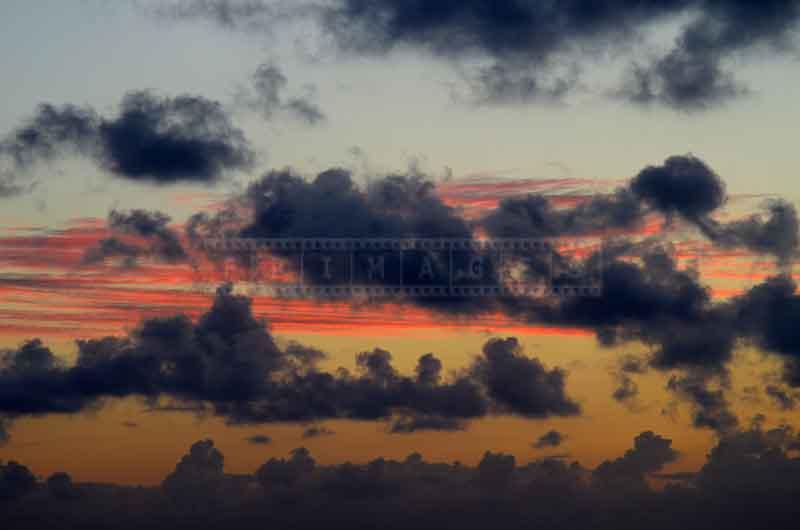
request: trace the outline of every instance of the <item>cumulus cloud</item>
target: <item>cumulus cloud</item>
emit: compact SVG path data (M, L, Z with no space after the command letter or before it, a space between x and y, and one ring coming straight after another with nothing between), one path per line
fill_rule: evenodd
M667 464L675 461L680 454L671 447L672 441L650 431L646 431L637 436L634 441L634 447L626 452L623 456L611 461L605 461L593 471L593 480L606 487L614 485L641 487L646 475L659 471Z
M196 442L159 487L135 487L73 483L65 473L56 473L43 485L21 464L0 465L0 506L5 520L15 528L39 528L43 524L65 526L114 526L124 528L157 528L173 526L178 519L205 528L260 528L266 524L303 529L327 524L338 527L439 528L450 526L477 530L489 526L502 529L529 528L531 524L553 527L640 528L643 519L654 528L704 528L722 524L729 528L749 528L761 522L788 525L794 520L799 466L792 454L799 449L797 433L786 425L768 429L758 424L745 431L737 431L717 441L700 470L666 474L662 470L680 457L669 439L647 430L635 437L633 445L622 457L606 460L593 470L553 457L519 465L514 455L487 450L476 465L429 461L416 452L403 459L377 458L364 463L319 464L309 450L300 446L282 458L271 458L252 473L226 474L223 455L211 439ZM649 478L666 481L666 487L652 488ZM124 507L136 507L123 519L118 518Z
M264 322L253 316L250 299L221 288L210 310L194 322L182 315L146 320L128 336L77 341L78 359L72 366L63 362L38 340L27 341L20 348L2 352L0 371L0 412L10 417L54 413L77 413L98 405L104 397L138 396L156 407L161 396L174 400L182 409L204 413L208 410L236 424L288 421L310 421L329 418L389 420L396 415L394 433L420 429L460 427L463 421L493 413L540 417L578 415L580 408L566 393L566 372L558 368L548 369L538 359L525 357L516 338L490 340L470 369L447 378L433 377L438 360L430 354L423 355L415 376L402 375L393 367L391 353L380 348L356 354L357 374L341 369L333 373L320 371L316 365L323 353L294 343L279 349Z
M199 96L182 95L174 97L163 97L147 91L129 92L121 101L116 117L102 117L93 108L62 105L42 104L31 118L0 140L0 161L5 160L13 174L11 183L5 182L4 189L24 178L24 174L36 163L53 160L66 155L76 155L90 159L99 167L123 179L161 184L184 182L213 183L227 171L251 169L254 162L254 154L243 132L234 125L220 104Z

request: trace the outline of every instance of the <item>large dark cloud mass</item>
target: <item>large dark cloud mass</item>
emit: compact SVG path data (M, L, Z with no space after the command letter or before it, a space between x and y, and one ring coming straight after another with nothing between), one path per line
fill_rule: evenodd
M275 29L288 19L314 19L343 51L376 56L395 50L417 50L468 67L467 83L479 103L518 103L556 100L582 84L581 69L604 55L626 59L631 65L614 93L635 104L659 104L682 110L698 110L717 105L749 92L735 77L734 64L761 54L786 54L796 50L796 33L800 19L800 8L795 0L672 0L646 3L634 0L540 2L533 0L497 2L492 0L430 1L420 0L335 0L324 4L220 0L195 0L158 11L174 18L207 18L227 28L258 30ZM666 51L657 51L658 32L667 23L680 23L676 36ZM632 42L649 51L650 58L630 59Z
M785 381L796 385L799 350L790 335L796 297L794 282L781 275L741 296L724 302L714 301L694 269L680 266L670 245L663 242L666 232L659 238L623 236L601 242L598 250L576 260L553 249L553 263L593 270L602 281L602 291L595 296L566 297L557 301L507 296L458 297L416 296L403 301L455 316L502 312L528 323L593 329L604 344L613 345L637 339L652 349L646 362L660 371L678 370L685 373L667 387L678 397L693 402L696 426L728 431L737 424L724 396L727 367L738 344L751 340L786 359ZM608 231L633 234L652 216L664 218L666 231L679 223L704 235L710 248L740 248L773 257L783 267L797 255L798 229L795 207L785 202L767 203L767 215L725 222L716 219L727 200L724 183L709 165L695 156L671 156L663 164L646 167L612 194L592 197L573 206L557 208L543 195L505 198L497 208L475 224L488 235L497 238L532 237L536 238L603 237ZM455 237L474 242L475 225L466 222L456 209L446 206L436 194L432 184L419 175L397 175L375 180L364 190L355 185L349 172L332 168L307 181L289 172L271 172L250 186L241 199L250 211L249 222L227 211L214 218L198 218L192 226L194 237L209 236L358 238ZM498 406L509 405L514 412L533 416L548 397L531 393L513 377L528 380L549 379L556 386L534 388L557 388L557 374L538 375L537 367L514 356L512 343L488 343L485 357L476 367ZM552 276L554 270L542 255L522 263L523 277L532 281L550 278L570 286L569 276ZM456 429L459 424L442 420L427 410L398 422L397 429L406 432L421 424ZM638 390L631 371L619 371L616 399L631 405ZM306 268L304 278L310 285L326 285L324 271ZM428 359L419 376L430 379L440 372ZM491 268L485 276L499 286L505 280ZM472 258L486 257L481 249L472 249ZM294 251L276 250L277 255L289 258ZM388 279L378 279L376 285L392 284Z
M183 315L147 320L130 336L78 341L78 357L75 365L67 366L37 339L26 342L19 349L4 351L0 360L0 413L8 417L54 413L77 413L98 405L104 397L139 396L155 404L161 396L209 409L233 423L308 421L329 418L346 418L362 420L388 420L397 415L392 431L401 432L424 429L444 429L492 413L538 417L578 415L580 408L566 395L566 373L559 368L547 369L537 359L525 357L515 339L490 341L468 371L445 379L430 371L441 362L430 354L422 356L415 377L402 375L392 366L390 353L380 348L356 355L357 374L341 369L334 373L322 372L315 366L322 353L294 344L279 349L263 322L253 317L248 299L221 288L211 309L195 324Z
M100 167L121 178L163 184L182 182L212 182L220 178L226 171L250 169L253 165L254 155L242 131L233 125L229 117L219 103L197 96L162 97L146 91L130 92L122 99L117 116L105 118L92 109L66 105L60 107L49 104L42 104L33 117L0 140L0 163L4 159L14 173L13 180L3 183L3 190L16 189L23 173L36 163L71 154L89 158Z
M211 439L195 442L159 487L134 487L73 483L69 475L60 471L43 483L21 464L0 465L0 518L19 529L55 526L62 528L106 527L125 528L318 528L325 525L338 528L438 529L443 528L487 529L561 528L639 529L712 528L790 527L797 516L796 499L800 474L797 433L785 426L766 430L757 425L748 430L735 432L717 442L698 472L660 473L679 457L670 440L647 430L635 437L634 446L619 458L605 461L594 469L552 458L519 464L513 455L487 450L477 465L428 461L417 452L403 459L379 458L366 462L320 465L309 450L300 446L284 457L271 457L253 473L233 475L225 472L225 457ZM666 488L652 488L652 479L666 482Z

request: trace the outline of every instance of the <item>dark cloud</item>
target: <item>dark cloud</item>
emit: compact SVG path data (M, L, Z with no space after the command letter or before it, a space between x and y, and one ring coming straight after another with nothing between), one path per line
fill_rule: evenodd
M533 194L522 197L513 197L502 200L497 209L487 215L482 223L490 234L496 237L529 237L538 238L593 234L602 230L633 229L644 220L644 212L639 201L628 189L621 188L607 196L597 196L573 208L561 209L555 208L547 197Z
M46 482L46 487L49 494L54 498L60 500L75 500L80 494L80 493L73 482L71 476L64 472L56 472L49 477Z
M549 370L536 359L524 356L516 339L491 340L471 369L447 378L435 377L435 356L423 355L415 377L401 374L393 367L391 353L379 348L356 355L357 374L341 369L331 374L315 367L323 352L292 343L282 350L276 345L264 322L252 315L250 300L221 288L210 310L195 323L182 315L146 320L128 336L77 341L78 356L74 366L63 363L37 339L24 343L19 349L2 352L0 368L0 413L10 416L81 412L101 405L103 398L137 396L159 411L159 397L171 398L180 410L216 414L235 424L344 418L367 420L388 420L395 416L401 418L397 431L425 428L441 428L491 413L505 413L536 417L579 414L579 407L566 394L566 373L558 368Z
M105 166L118 175L135 180L146 180L158 183L171 183L179 181L198 181L211 182L219 178L225 170L249 169L253 162L253 154L241 130L234 126L220 104L200 97L183 95L172 98L159 98L147 92L135 92L127 95L121 103L119 116L113 120L105 120L100 124L99 131L102 140Z
M764 212L726 223L715 220L712 216L727 203L726 185L709 165L693 155L670 156L662 165L647 166L631 179L628 184L607 195L596 195L572 208L555 208L547 196L533 194L503 199L495 210L486 215L481 224L493 237L559 237L581 235L595 235L617 230L631 230L641 226L649 213L657 212L670 221L677 216L697 227L712 244L725 248L743 248L759 254L773 255L783 264L788 263L797 253L800 242L798 217L794 206L783 200L771 200L766 203Z
M580 407L565 394L566 371L556 368L548 371L538 359L525 357L517 339L512 337L507 339L491 339L483 346L483 357L477 359L472 369L477 379L483 381L490 396L501 409L529 417L544 417L552 415L570 416L580 413Z
M183 181L209 183L218 180L226 171L250 169L254 161L254 155L242 131L234 126L220 104L198 96L161 97L147 91L129 92L121 102L117 116L110 118L101 117L92 109L66 105L59 107L48 104L41 105L34 116L0 141L0 157L8 161L15 174L10 184L6 181L4 189L18 181L33 164L71 154L89 158L102 168L121 178L160 184L170 184Z
M732 410L729 402L725 395L727 384L724 375L719 382L717 389L712 386L713 378L701 372L691 372L686 375L671 377L667 385L668 389L691 403L693 407L693 423L695 427L712 429L723 435L733 432L738 428L739 422Z
M634 194L657 210L668 216L679 215L690 221L699 222L724 204L726 197L725 186L719 176L701 160L692 156L674 156L669 158L660 166L649 166L642 170L630 183L630 189Z
M659 471L667 464L675 461L680 454L671 447L672 440L660 436L650 431L646 431L637 436L634 441L634 448L627 451L623 456L612 461L605 461L593 472L593 479L604 487L632 485L640 487L646 475Z
M24 496L30 493L36 489L37 483L36 478L27 467L11 460L10 462L4 464L0 461L0 502L13 500Z
M639 375L646 373L649 367L648 360L629 354L621 357L618 361L618 365L612 374L618 385L612 394L613 399L632 406L636 399L639 393L639 388L637 384L631 376L632 374Z
M650 66L633 66L630 80L623 92L631 101L643 104L657 103L684 110L704 109L725 102L748 92L747 88L737 82L732 72L726 69L729 64L755 53L783 53L796 47L795 36L800 18L800 7L792 0L776 0L756 3L745 0L707 1L691 2L699 8L694 18L682 28L671 50L664 55L655 59Z
M788 425L765 430L761 425L721 437L698 472L663 473L662 469L680 456L669 439L648 431L636 436L633 447L619 458L607 460L593 470L554 457L519 465L513 455L487 450L477 465L428 461L417 452L403 459L379 458L363 463L319 464L307 448L296 448L283 458L271 458L251 474L227 474L224 469L224 457L211 440L196 442L160 487L134 487L73 483L61 472L53 483L71 484L69 502L41 483L25 467L15 463L0 467L0 492L14 491L0 506L4 522L21 529L55 526L63 527L172 528L182 523L201 528L317 528L325 524L339 528L409 528L520 529L533 527L638 529L645 521L650 528L752 528L764 523L789 528L796 517L796 497L800 465L790 452L798 450L798 436ZM665 487L651 488L649 477L668 482Z
M30 493L36 489L36 478L27 467L12 461L5 463L0 462L0 502L13 500L24 496Z
M269 445L272 441L271 437L264 435L254 435L247 438L246 439L247 442L254 445Z
M757 285L735 300L736 318L738 329L766 351L778 354L785 360L784 380L792 386L800 386L800 381L794 377L794 368L800 355L800 340L795 329L795 324L800 316L800 296L796 293L797 286L789 276L782 275L768 279L761 284Z
M701 110L720 105L748 93L747 89L737 83L731 74L723 69L718 58L709 56L703 57L692 56L683 49L677 48L647 66L635 64L630 68L619 94L633 103L644 105L660 104L680 110L691 111Z
M477 70L465 77L476 102L505 104L556 100L583 85L578 72L605 57L630 58L634 50L653 49L664 24L684 20L671 47L665 52L650 52L651 59L634 61L616 94L633 103L645 105L657 104L684 111L700 110L719 105L749 92L736 78L734 68L741 63L770 54L787 55L795 51L800 10L794 0L772 0L764 2L745 0L674 0L646 3L627 0L606 1L600 5L580 1L548 2L471 0L435 2L390 0L338 0L321 5L310 2L236 2L228 0L197 0L158 10L159 14L181 19L205 18L229 29L270 31L290 20L313 20L346 53L379 57L396 50L414 49L455 64L458 69Z
M756 253L774 255L779 261L781 265L787 265L797 255L800 244L800 233L797 212L795 206L783 200L772 200L766 203L767 216L760 214L755 214L745 219L732 221L728 223L709 223L705 228L706 234L712 242L722 247L738 247L748 249Z
M222 489L225 478L224 471L224 456L215 446L212 440L207 439L193 444L188 454L184 455L177 464L174 471L163 480L161 486L166 495L179 506L185 506L194 510L217 505L216 498Z
M168 226L171 220L169 216L160 212L137 209L129 212L113 210L108 215L108 228L116 235L102 240L96 245L87 249L84 255L84 263L95 263L103 261L108 258L124 257L126 265L134 265L139 258L146 257L156 259L170 263L177 263L187 261L189 256L180 239L180 235ZM119 236L132 236L145 241L144 245L121 240Z
M551 430L546 433L538 438L536 442L531 445L535 448L540 449L546 448L557 447L561 445L566 439L566 435L555 430Z
M242 237L296 238L461 238L473 241L473 229L459 214L457 210L446 205L436 193L434 184L420 174L392 175L374 181L362 190L355 183L350 172L343 169L328 169L309 181L287 170L269 172L249 187L242 200L253 212L252 221L239 232ZM474 298L453 295L448 297L426 296L416 297L414 303L450 314L458 313L467 314L491 310L490 300L484 298L483 305L476 304ZM434 279L449 273L443 261L421 252L404 254L404 269L418 271L428 264ZM332 279L326 275L326 269L320 261L304 267L303 278L309 285L330 286ZM399 268L386 265L383 273L362 279L364 283L377 286L398 284ZM296 249L277 250L273 253L286 257L297 256ZM478 250L467 250L463 259L478 258L484 255ZM497 272L488 265L484 273L487 278L496 277ZM298 262L289 262L290 269L297 270Z

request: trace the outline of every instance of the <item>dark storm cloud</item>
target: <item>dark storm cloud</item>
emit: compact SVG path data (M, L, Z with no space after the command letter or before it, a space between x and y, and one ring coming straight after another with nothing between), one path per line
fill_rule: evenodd
M532 444L533 447L539 449L557 447L561 445L565 441L566 437L564 434L559 432L555 430L551 430L546 433L538 438L536 442Z
M187 261L189 257L180 240L179 234L168 226L172 218L164 213L137 209L127 212L112 210L108 217L108 227L116 236L101 240L97 245L87 249L84 255L84 261L88 263L94 263L102 261L108 258L121 257L126 258L126 264L133 265L139 257L150 257L170 263L175 263ZM126 236L135 236L146 241L146 245L136 244L119 240L119 235Z
M283 94L288 84L288 80L279 67L273 64L266 63L259 66L252 77L250 86L241 88L236 98L238 103L248 109L261 114L265 120L270 120L277 112L284 112L310 125L315 125L325 121L326 117L320 108L306 96L296 96L285 98Z
M0 157L10 164L14 180L4 184L4 188L21 180L25 171L35 164L71 154L89 158L103 169L128 180L165 184L180 182L215 182L228 170L244 170L253 167L254 155L242 131L234 126L220 104L198 96L161 97L147 91L129 92L121 102L117 116L110 118L101 117L92 109L66 105L59 107L48 104L41 105L34 116L0 141Z
M392 366L392 354L379 348L356 355L357 374L341 369L333 373L319 371L315 364L324 356L322 352L293 343L282 349L276 345L264 322L252 316L250 300L220 289L211 309L195 323L183 315L145 320L130 336L77 341L78 355L75 365L67 366L37 339L24 343L20 348L2 352L0 368L0 412L10 417L54 413L76 413L100 406L105 397L139 396L155 407L162 396L181 404L201 407L190 409L203 414L208 404L211 412L237 424L343 418L366 420L395 420L396 432L437 428L454 428L460 422L495 412L535 417L578 415L579 407L565 394L566 373L558 368L548 369L535 358L525 357L515 338L489 341L470 369L445 379L437 375L435 356L423 355L415 376L404 376Z

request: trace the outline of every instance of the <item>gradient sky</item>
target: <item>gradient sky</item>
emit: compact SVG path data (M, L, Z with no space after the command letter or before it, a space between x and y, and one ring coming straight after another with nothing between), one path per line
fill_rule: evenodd
M578 87L560 102L495 105L471 103L458 66L410 45L379 57L341 52L310 20L296 19L266 30L221 27L211 18L176 19L152 14L153 2L39 1L6 0L0 6L0 102L0 139L32 117L39 103L89 105L102 115L113 115L121 98L134 89L169 96L192 94L220 102L248 138L257 158L253 169L228 171L220 182L165 185L122 179L82 157L66 156L35 164L25 172L26 182L38 181L31 193L0 199L0 347L11 349L36 336L68 363L76 357L74 340L125 334L143 319L183 312L196 319L211 306L213 296L195 290L186 264L145 263L136 268L81 263L84 252L110 233L105 220L111 210L163 210L178 231L193 212L214 212L268 169L290 167L308 178L332 166L351 169L357 182L367 183L390 173L421 172L438 184L436 195L471 219L481 217L508 196L539 192L564 205L610 190L670 156L692 154L706 162L725 182L730 199L718 218L731 219L754 213L765 199L780 197L794 204L799 197L797 131L800 114L795 88L800 82L797 51L775 54L759 50L733 60L737 79L750 88L748 94L701 111L637 105L607 96L627 60L614 56L588 60ZM15 418L10 441L0 447L0 459L24 461L39 476L66 469L78 481L157 484L193 441L210 436L225 453L228 471L244 473L302 443L323 463L403 456L416 449L431 460L477 462L486 449L514 453L521 463L550 454L564 454L590 468L624 451L638 432L652 430L672 439L683 455L665 470L697 470L718 433L692 426L691 407L666 390L670 374L652 370L636 379L641 392L633 406L611 398L617 382L614 373L620 356L651 351L639 341L609 348L599 346L593 330L523 323L508 316L451 319L408 304L355 308L344 302L281 301L255 296L254 314L266 318L281 345L294 340L330 353L322 367L355 369L355 354L378 347L391 351L397 370L412 374L418 356L435 351L447 371L466 368L489 337L518 336L526 354L568 371L567 391L584 409L576 417L533 419L504 415L472 421L466 431L389 434L385 422L323 421L336 434L303 441L301 434L308 424L226 425L223 419L184 412L152 412L137 398L109 399L105 406L75 414ZM763 396L756 403L746 391L780 370L780 361L749 345L736 350L727 397L743 425L757 413L765 413L770 424L797 423L798 411L780 408ZM327 119L315 126L280 111L268 119L236 103L236 95L247 88L255 68L264 63L276 64L286 76L285 97L306 97L323 111ZM700 261L699 272L718 300L728 299L780 270L770 258L747 252L711 252ZM649 46L669 45L681 24L672 19L649 33ZM533 449L530 444L552 428L568 435L563 446L547 450ZM271 436L270 445L252 445L245 439L258 433ZM662 219L648 226L657 231Z

